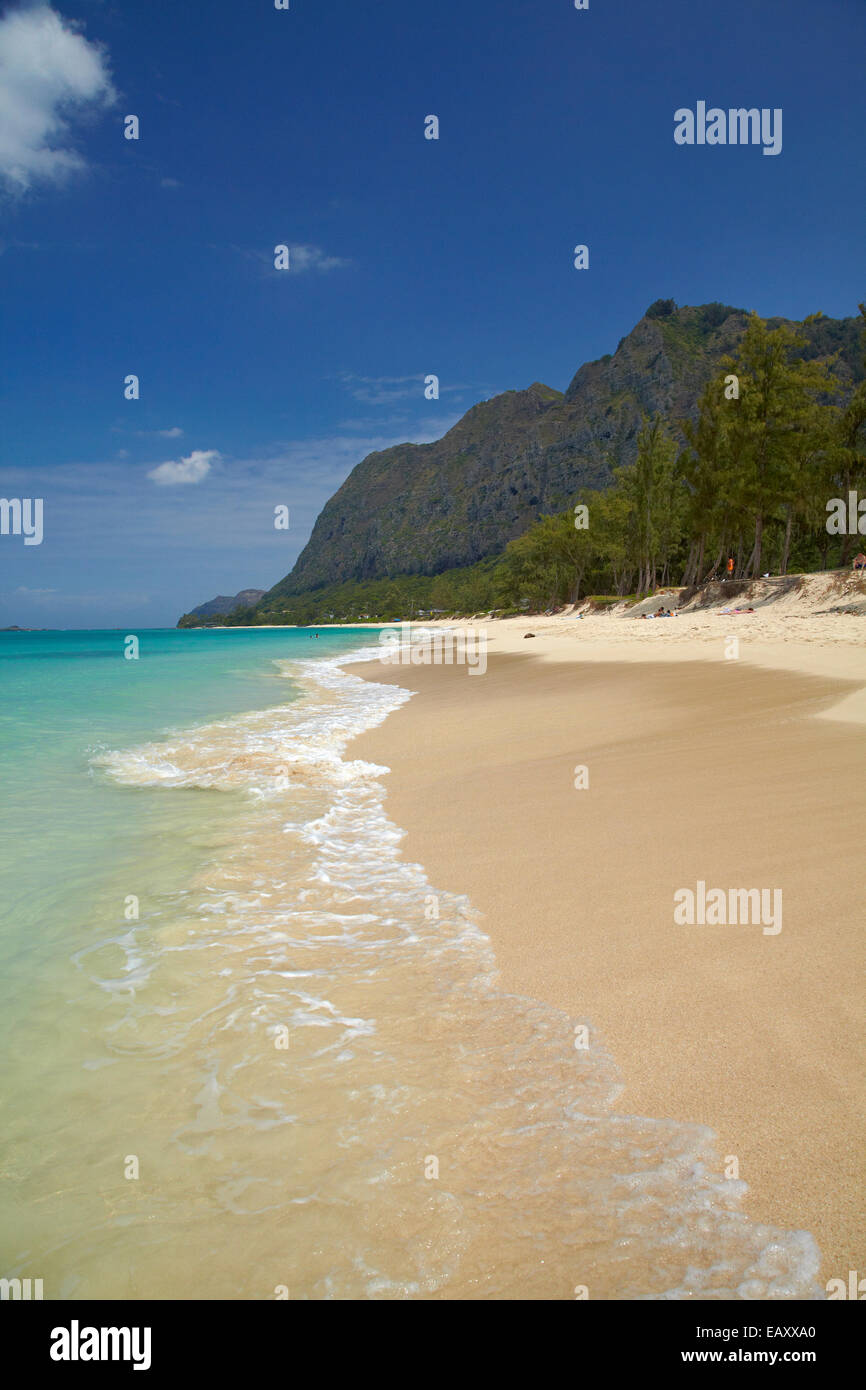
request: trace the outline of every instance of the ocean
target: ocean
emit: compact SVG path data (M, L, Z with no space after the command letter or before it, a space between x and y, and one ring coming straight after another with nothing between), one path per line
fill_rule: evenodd
M42 1279L46 1299L817 1298L818 1251L809 1233L759 1226L742 1213L743 1184L723 1179L708 1129L619 1112L620 1075L591 1024L498 989L492 947L468 899L443 893L400 853L402 833L386 816L387 769L352 758L351 738L384 720L412 695L353 675L352 664L376 654L374 633L356 630L141 631L138 660L126 660L124 632L0 633L0 722L3 762L0 958L0 1047L4 1059L0 1167L0 1277ZM593 1046L574 1045L583 1021Z

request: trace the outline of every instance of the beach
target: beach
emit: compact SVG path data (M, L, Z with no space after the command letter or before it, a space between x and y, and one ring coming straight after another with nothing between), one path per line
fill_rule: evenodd
M611 1053L622 1087L615 1106L620 1113L709 1126L716 1136L718 1176L748 1184L742 1208L752 1220L812 1233L821 1252L820 1284L866 1266L861 1220L865 1089L862 1073L864 928L861 872L866 657L862 616L828 611L826 590L811 584L803 594L740 613L702 610L655 622L596 614L478 621L468 626L487 635L487 670L470 675L465 665L356 664L353 673L417 692L381 725L353 741L348 754L390 768L384 780L388 818L406 832L400 853L442 890L468 896L495 953L498 989L554 1007ZM707 925L675 921L675 893L761 889L780 906L778 917Z
M818 1300L828 1279L863 1267L856 1217L862 1090L856 1068L862 1042L857 891L863 679L858 616L799 612L805 638L781 641L788 618L744 614L739 658L724 657L734 617L706 612L658 622L576 615L487 624L488 668L382 665L376 633L239 630L144 633L140 666L124 662L118 633L6 634L5 683L16 700L4 834L16 869L5 881L1 1027L8 1066L0 1262L7 1278L41 1279L46 1298L373 1300ZM759 890L760 920L724 927L676 922L674 894L693 893L698 920L716 887ZM23 847L40 839L53 845L51 870Z

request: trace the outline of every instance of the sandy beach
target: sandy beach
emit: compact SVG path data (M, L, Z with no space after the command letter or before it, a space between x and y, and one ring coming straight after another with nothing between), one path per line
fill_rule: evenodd
M801 593L737 615L709 609L655 621L597 614L478 622L487 635L488 671L471 677L461 665L355 665L352 672L418 692L381 726L354 741L349 754L387 766L387 812L404 831L403 856L423 865L437 889L467 894L494 946L503 989L555 1005L609 1049L621 1072L620 1111L708 1124L718 1135L719 1169L748 1183L745 1211L757 1220L812 1232L822 1252L821 1282L866 1268L862 1227L864 1084L862 824L866 666L863 618L854 611L830 611L826 587L813 582ZM673 895L702 883L710 888L782 890L780 921L769 930L755 920L725 925L677 924Z

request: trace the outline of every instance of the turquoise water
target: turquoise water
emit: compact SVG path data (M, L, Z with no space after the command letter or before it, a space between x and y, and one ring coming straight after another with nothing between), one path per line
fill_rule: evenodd
M0 740L3 785L0 806L0 1048L5 1062L1 1106L7 1175L22 1176L50 1130L49 1111L70 1102L69 1127L76 1127L74 1073L82 1068L104 1021L105 1005L89 974L80 969L80 954L125 929L134 910L136 929L145 932L221 844L231 842L241 795L204 796L197 788L156 789L120 785L93 763L102 754L250 711L282 706L298 697L298 687L274 661L334 657L370 643L370 633L352 629L319 633L288 629L259 631L146 630L138 633L139 658L125 659L127 632L98 630L0 634ZM8 1249L0 1231L0 1266L9 1267ZM5 1236L10 1239L9 1208L2 1204ZM28 1221L18 1209L26 1240Z
M310 634L304 630L142 631L139 660L124 659L125 632L0 634L0 737L3 759L0 961L0 1277L42 1279L46 1298L563 1298L585 1285L593 1298L814 1298L818 1254L810 1235L754 1225L741 1212L742 1184L722 1180L713 1135L702 1127L618 1113L616 1067L586 1019L592 1046L575 1049L575 1018L498 990L492 948L467 899L440 892L401 853L402 831L387 818L383 769L352 756L352 739L412 698L403 689L352 675L352 664L375 639L367 629Z
M128 790L92 773L91 759L99 750L124 748L175 730L286 702L298 691L273 662L278 659L330 657L370 643L370 632L336 630L311 637L307 630L229 630L152 630L139 633L139 659L124 657L126 632L114 631L0 633L0 742L3 764L3 794L0 812L0 885L6 925L0 933L0 1037L14 1015L16 994L38 959L45 962L57 946L70 953L83 944L87 912L106 913L105 897L118 884L131 894L143 877L156 874L163 880L189 871L190 835L172 849L172 828L232 812L212 804L202 810L194 792L172 798Z

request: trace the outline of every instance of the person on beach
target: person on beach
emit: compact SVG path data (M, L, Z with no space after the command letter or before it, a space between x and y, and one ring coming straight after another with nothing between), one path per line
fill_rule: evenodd
M853 571L866 571L866 556L861 552L854 557L853 564Z

